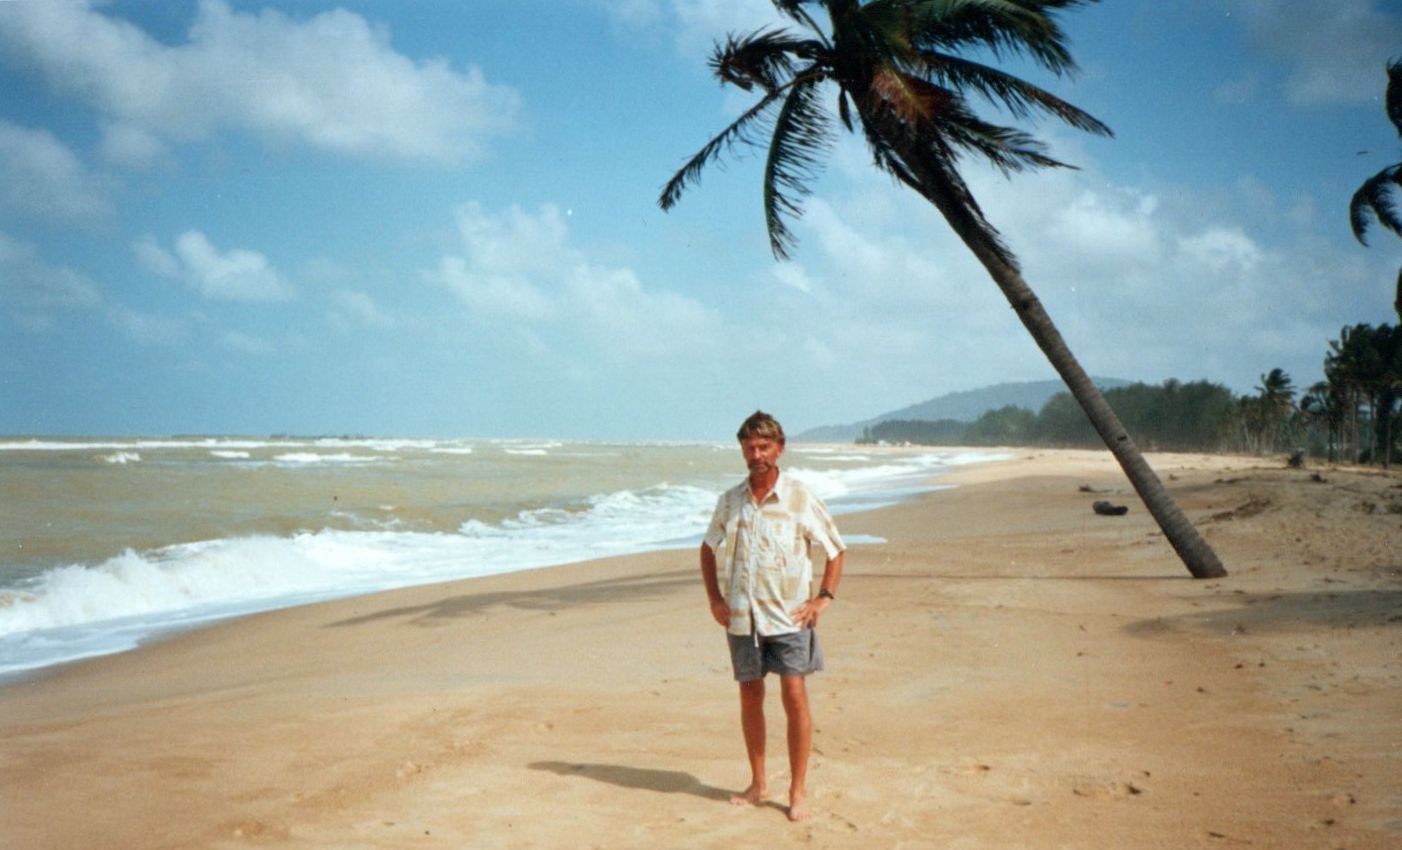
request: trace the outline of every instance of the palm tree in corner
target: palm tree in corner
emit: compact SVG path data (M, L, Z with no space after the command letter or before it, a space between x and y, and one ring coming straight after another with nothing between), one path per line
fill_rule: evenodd
M1367 245L1366 233L1370 223L1375 218L1383 227L1402 237L1402 219L1391 195L1393 187L1402 187L1402 161L1384 168L1364 182L1352 197L1350 205L1350 221L1354 235L1361 244ZM1402 138L1402 61L1394 61L1387 65L1388 82L1385 94L1385 112ZM1399 272L1396 297L1394 308L1402 321L1402 272Z
M1093 0L772 0L776 9L801 30L763 29L718 44L709 64L721 81L758 94L758 101L699 151L666 184L659 202L669 210L709 163L738 144L757 144L767 128L768 154L763 177L764 210L772 252L783 260L795 243L786 220L797 216L837 127L820 98L834 93L836 120L849 131L862 133L878 166L931 203L983 265L1076 398L1192 575L1201 579L1226 575L1220 560L1174 502L1100 392L1077 361L1040 302L1021 275L1018 262L980 208L957 168L960 155L982 156L1005 173L1066 165L1049 156L1040 142L1024 131L987 122L976 115L965 96L970 93L1002 105L1017 119L1044 112L1092 134L1111 135L1107 125L1048 92L989 65L959 56L959 50L982 49L995 56L1024 55L1059 76L1075 69L1054 13ZM826 30L810 15L807 6L827 11Z

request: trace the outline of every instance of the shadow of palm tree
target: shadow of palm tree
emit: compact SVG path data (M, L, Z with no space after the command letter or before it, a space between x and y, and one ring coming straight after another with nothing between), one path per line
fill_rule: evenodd
M1330 592L1284 592L1260 594L1243 594L1230 597L1235 606L1173 617L1154 618L1130 624L1125 629L1131 634L1149 636L1178 629L1189 629L1223 634L1261 632L1294 631L1312 628L1346 628L1402 625L1402 590L1342 590Z
M343 627L360 625L384 620L401 619L412 625L425 626L442 625L447 621L480 614L496 606L507 606L523 610L552 611L580 605L632 599L658 598L675 588L697 583L691 571L673 571L667 573L599 580L530 590L467 593L435 600L427 604L386 608L355 617L330 623L327 627Z
M563 776L579 776L629 789L642 790L673 794L679 793L688 794L715 801L728 801L732 792L703 783L691 774L681 771L663 770L594 763L574 763L554 761L532 762L529 768L548 771Z

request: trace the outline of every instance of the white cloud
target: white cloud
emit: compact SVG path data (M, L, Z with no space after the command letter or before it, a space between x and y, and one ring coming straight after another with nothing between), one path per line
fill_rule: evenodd
M201 139L223 129L247 132L274 144L294 143L351 156L456 164L481 154L486 139L513 126L520 99L512 89L488 83L479 69L456 70L442 59L416 61L393 50L388 31L351 12L337 9L299 21L273 9L250 14L234 11L222 0L202 0L185 43L165 45L129 22L80 2L0 3L0 49L43 75L55 90L81 98L104 115L104 153L128 164L148 163L169 144Z
M441 259L437 272L429 274L429 279L449 288L475 315L532 320L546 319L556 314L555 304L524 275L493 273L475 267L462 257L446 256Z
M141 344L163 346L172 346L187 342L190 332L189 323L183 320L141 312L112 304L107 310L106 314L108 321L130 340Z
M724 37L729 33L747 33L763 27L783 26L797 27L792 21L779 14L769 0L673 0L672 8L681 27L678 39L681 44L709 44Z
M134 242L132 247L137 259L146 269L163 277L175 279L180 277L181 273L180 262L169 252L160 246L157 240L152 235L146 235Z
M43 260L33 246L0 233L0 311L7 312L14 321L30 333L42 333L50 331L64 314L98 315L125 337L139 344L169 346L186 342L190 329L188 321L137 311L111 301L87 275L64 266L55 266Z
M102 295L96 284L85 275L68 267L51 265L42 259L32 245L16 240L0 231L0 306L7 307L16 314L31 317L47 315L55 311L92 308L102 304Z
M647 289L632 270L580 264L570 269L563 279L572 322L603 349L632 355L671 356L705 347L707 339L714 339L715 324L708 310L693 299L664 290L656 291Z
M1310 104L1369 102L1381 96L1385 83L1384 64L1396 56L1402 41L1402 17L1394 3L1390 11L1385 0L1331 0L1326 4L1307 3L1296 0L1230 0L1223 7L1243 20L1248 35L1259 48L1286 61L1291 69L1285 83L1287 97L1296 104Z
M166 146L156 134L135 124L104 121L102 138L98 149L101 156L109 162L123 164L135 167L143 167L159 159L166 151Z
M1160 258L1164 249L1155 216L1158 206L1157 199L1128 190L1099 188L1082 190L1063 200L1060 206L1049 211L1044 242L1055 247L1062 257L1085 268L1089 264L1102 271L1122 268L1127 263L1152 263Z
M1276 218L1266 223L1248 197L1239 211L1187 187L1162 185L1156 191L1173 197L1171 205L1139 188L1111 184L1083 157L1084 171L1050 171L1008 179L974 168L965 174L989 218L999 226L1023 264L1024 275L1090 374L1152 381L1207 378L1246 392L1261 373L1279 365L1302 383L1317 379L1327 343L1343 324L1385 320L1396 272L1389 257L1360 250L1344 237L1329 242L1299 203L1279 205ZM836 388L852 388L852 398L876 412L940 393L1002 381L1052 377L1053 372L990 278L929 204L870 170L812 200L797 229L801 239L795 270L766 272L765 277L805 281L810 291L774 286L764 316L777 355L809 352L799 363Z
M0 213L17 214L25 218L55 221L88 220L109 217L112 212L108 181L92 173L71 150L46 130L33 130L0 118L0 202Z
M584 252L570 245L566 220L556 205L546 204L535 214L513 207L498 216L487 212L477 202L460 206L456 215L464 253L442 257L436 269L424 273L425 280L454 293L477 319L498 328L514 327L540 355L552 349L545 339L586 338L596 352L607 354L674 354L690 349L698 339L715 339L715 319L701 304L679 294L648 287L632 269L592 262ZM550 328L551 334L540 334L540 328Z
M137 258L148 270L165 277L182 280L206 298L222 301L257 302L289 300L295 296L295 290L261 253L244 249L232 249L220 252L201 231L189 230L177 238L173 252L165 249L151 236L142 237L132 245Z
M557 304L541 287L557 277L556 270L573 262L574 258L565 248L566 226L558 207L548 204L535 217L514 206L502 217L491 216L475 201L461 206L455 213L456 224L463 243L464 256L443 256L436 271L427 275L428 279L448 288L477 315L541 321L556 314Z
M795 27L794 23L777 12L770 0L621 0L596 0L604 11L621 24L635 30L669 33L678 51L688 55L708 52L713 43L724 40L728 33L747 33L765 27Z
M399 322L379 306L371 296L363 292L348 290L340 290L332 294L332 308L330 314L332 325L344 330L348 330L353 327L365 327L385 329L395 327Z
M807 273L797 262L775 264L773 275L779 283L806 294L813 292L813 284Z
M1255 270L1263 260L1263 251L1238 227L1214 226L1202 232L1180 237L1178 241L1178 249L1182 256L1189 264L1200 266L1208 272L1217 275L1228 273L1249 273Z

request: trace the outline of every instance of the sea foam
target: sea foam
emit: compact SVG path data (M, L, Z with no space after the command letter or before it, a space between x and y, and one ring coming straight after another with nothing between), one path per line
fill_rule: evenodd
M574 506L527 510L496 524L469 519L455 532L321 529L285 536L242 536L176 544L142 552L128 551L98 563L61 565L0 591L0 675L132 648L154 634L236 615L393 588L563 564L602 557L696 544L706 528L717 494L716 488L663 483L647 488L600 494ZM952 462L993 459L987 454L954 459L937 455L914 455L874 466L838 469L793 468L790 473L813 488L838 513L893 501L916 489L930 489L929 478ZM373 463L375 456L309 453L307 458L279 457L283 463ZM537 444L512 448L545 448Z

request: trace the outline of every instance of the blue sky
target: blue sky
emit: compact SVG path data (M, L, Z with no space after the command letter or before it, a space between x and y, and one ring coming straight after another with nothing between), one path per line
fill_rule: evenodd
M771 258L762 227L758 155L727 159L666 214L655 205L662 184L681 163L750 102L709 77L704 61L714 39L776 21L768 0L470 0L466 2L80 2L0 0L0 434L351 433L415 436L722 439L756 406L775 412L791 430L863 419L947 392L1054 375L985 274L924 203L876 172L858 138L839 143L796 231L801 243L789 263ZM1380 230L1365 249L1348 232L1346 205L1357 184L1402 154L1381 106L1387 60L1402 55L1402 8L1379 0L1193 0L1118 0L1063 16L1081 72L1064 81L1016 68L1111 125L1114 139L1091 138L1047 122L1033 127L1075 169L1005 178L971 162L966 175L1088 372L1149 382L1205 378L1248 393L1264 371L1281 366L1302 386L1319 379L1326 346L1344 324L1389 322L1402 241Z

